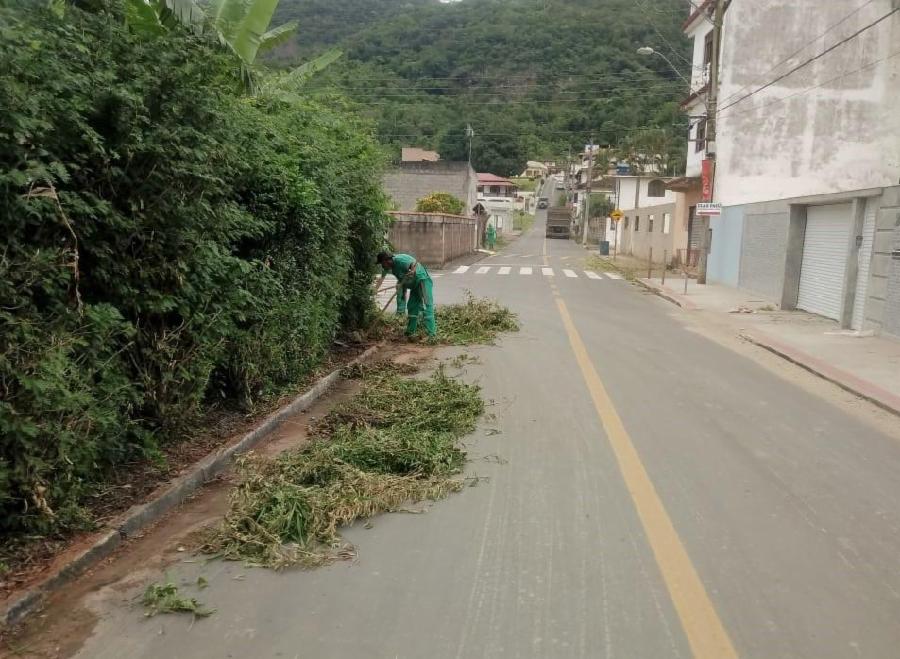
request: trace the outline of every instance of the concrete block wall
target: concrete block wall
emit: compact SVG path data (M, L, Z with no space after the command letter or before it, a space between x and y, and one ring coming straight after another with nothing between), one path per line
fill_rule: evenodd
M444 161L403 163L398 167L388 171L383 175L382 182L385 191L396 205L398 211L409 212L415 211L417 201L423 197L436 192L447 192L464 202L464 214L470 215L477 202L477 175L467 162Z
M624 220L620 222L619 227L623 234L620 240L620 245L623 253L642 259L648 259L652 248L653 262L662 263L665 253L667 263L671 263L676 255L675 249L677 245L674 237L683 235L676 226L675 203L651 206L628 210L625 214L628 226L626 230ZM669 213L669 233L664 232L664 215ZM640 217L639 230L635 231L635 220ZM653 218L653 232L649 231L651 215Z
M789 210L784 204L779 208L765 208L766 205L751 205L744 210L742 245L740 261L739 287L777 300L781 298L784 284L784 271L788 238Z
M881 206L876 217L876 231L866 305L866 326L896 336L900 336L900 185L886 190L882 197Z
M458 216L427 213L392 213L394 220L389 230L389 239L394 251L411 254L428 267L440 268L450 261L475 251L476 245L477 220Z

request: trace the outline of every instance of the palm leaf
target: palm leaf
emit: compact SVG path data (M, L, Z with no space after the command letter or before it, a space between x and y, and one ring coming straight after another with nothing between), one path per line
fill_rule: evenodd
M206 22L206 15L203 9L197 3L192 0L152 0L158 4L162 4L166 12L178 22L198 34L202 33L204 25Z
M342 51L338 49L332 49L286 73L273 73L263 78L261 89L257 90L262 94L270 96L289 103L298 102L303 99L297 92L308 79L331 64L343 55Z
M343 55L343 51L336 48L327 51L321 55L295 68L282 79L281 87L301 85L312 76L322 70L329 66Z
M248 64L252 64L255 60L263 37L266 33L279 0L223 0L223 6L238 5L225 11L221 27L217 25L224 33L226 39L241 59ZM240 12L240 8L244 8L243 17L238 20L233 20Z
M292 36L296 33L298 26L298 21L291 21L268 31L260 38L259 50L264 52L289 41Z
M152 35L159 35L166 31L165 27L162 23L156 8L144 0L127 0L125 17L126 23L131 30L137 34Z

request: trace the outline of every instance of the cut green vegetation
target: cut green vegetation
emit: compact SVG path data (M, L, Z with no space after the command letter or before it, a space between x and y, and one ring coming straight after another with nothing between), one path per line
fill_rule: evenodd
M477 298L467 291L464 303L436 306L437 336L430 341L435 344L451 345L492 344L501 333L518 331L519 327L516 314L495 300L488 298ZM369 331L370 338L380 340L398 340L402 338L406 323L405 318L386 311L382 316L382 323ZM360 366L359 369L366 370L369 366Z
M214 613L215 609L206 609L204 605L195 598L189 598L179 595L178 588L175 584L169 582L164 584L156 583L149 584L142 597L142 604L147 608L145 615L149 617L166 613L191 613L198 617L206 617Z
M436 309L437 331L437 342L452 345L481 344L492 344L500 333L518 331L519 327L516 315L506 307L489 298L477 298L467 292L465 303L440 306Z
M405 378L388 368L364 372L362 391L330 414L314 430L312 442L304 448L285 453L271 460L249 455L239 462L240 483L232 495L230 511L220 526L210 530L201 549L207 553L256 565L277 568L293 565L312 567L332 561L345 549L338 528L382 512L393 511L410 502L439 499L462 488L464 481L457 477L465 461L465 453L456 442L473 429L484 408L478 387L450 379L440 368L427 380Z

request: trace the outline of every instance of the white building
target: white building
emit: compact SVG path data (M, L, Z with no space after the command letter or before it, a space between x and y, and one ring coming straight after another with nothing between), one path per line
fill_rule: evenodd
M712 219L708 279L741 287L777 302L785 309L799 308L834 319L846 328L882 330L900 336L900 101L900 12L896 0L829 2L818 0L731 0L725 16L722 41L718 113L715 199L724 205L723 216ZM703 81L713 0L708 0L687 20L686 31L694 40L695 85ZM695 141L687 155L688 175L699 173ZM684 103L690 114L698 113L699 93ZM704 138L700 124L691 131L693 140Z
M526 168L520 176L520 178L527 178L532 179L545 178L549 173L549 167L545 163L536 161L528 161L526 164Z
M625 215L608 235L619 253L630 255L643 259L650 258L652 249L652 261L672 263L678 260L678 248L681 238L679 227L674 221L676 193L666 188L668 180L655 175L621 175L612 177L615 182L615 197L618 209Z

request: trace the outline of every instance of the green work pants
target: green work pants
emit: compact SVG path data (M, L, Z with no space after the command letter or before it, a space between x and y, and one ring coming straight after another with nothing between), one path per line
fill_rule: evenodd
M432 337L436 335L436 326L433 296L433 282L429 279L417 281L410 289L409 299L405 306L408 315L406 335L414 335L418 326L420 312L424 319L424 323L427 334ZM398 295L398 313L402 313L401 303L402 297Z

